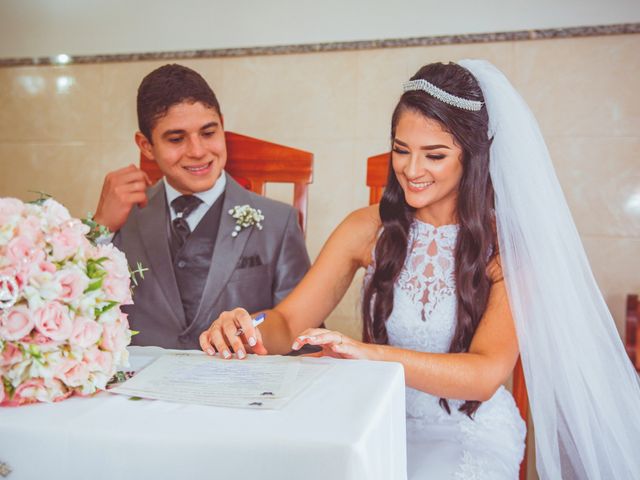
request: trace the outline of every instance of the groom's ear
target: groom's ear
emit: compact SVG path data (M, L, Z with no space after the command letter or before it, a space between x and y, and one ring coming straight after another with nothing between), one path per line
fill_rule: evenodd
M152 148L152 144L142 132L136 131L134 138L135 142L139 148L141 153L148 159L152 161L155 161Z

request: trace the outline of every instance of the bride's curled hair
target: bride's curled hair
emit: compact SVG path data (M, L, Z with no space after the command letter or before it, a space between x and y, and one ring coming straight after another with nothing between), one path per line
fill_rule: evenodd
M456 220L459 226L455 250L455 273L457 308L457 323L449 351L455 353L467 351L480 320L486 309L491 285L487 270L490 262L498 251L493 213L494 193L490 179L489 160L488 115L484 107L477 111L469 111L445 104L422 90L404 92L393 113L391 125L391 140L393 144L399 118L405 111L413 111L440 123L462 149L462 174L456 204ZM408 234L415 210L406 203L403 191L395 175L390 158L387 185L379 207L383 228L375 247L375 270L365 286L362 305L363 311L363 340L384 345L389 342L385 323L393 310L395 284L407 256ZM457 64L434 63L422 67L410 80L424 79L451 94L462 98L483 101L482 91L471 73ZM470 416L478 409L480 401L466 401L459 409ZM450 413L448 402L441 398L441 405Z

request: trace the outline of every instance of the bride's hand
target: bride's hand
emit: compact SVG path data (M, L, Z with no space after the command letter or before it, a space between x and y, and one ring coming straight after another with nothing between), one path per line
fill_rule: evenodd
M342 358L357 359L371 359L372 345L357 341L339 332L325 329L311 328L303 331L295 340L292 346L292 350L299 350L304 344L317 345L322 347L324 355Z

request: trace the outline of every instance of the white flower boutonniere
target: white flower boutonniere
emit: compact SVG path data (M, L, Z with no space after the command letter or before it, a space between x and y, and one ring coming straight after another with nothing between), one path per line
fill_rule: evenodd
M265 219L260 209L255 209L248 205L243 205L239 206L235 206L227 212L236 220L236 225L234 230L231 235L235 238L243 228L254 226L255 225L260 231L262 228L261 222Z

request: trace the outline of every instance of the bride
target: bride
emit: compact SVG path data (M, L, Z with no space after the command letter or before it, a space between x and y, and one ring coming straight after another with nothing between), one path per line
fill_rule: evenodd
M249 313L240 308L222 314L199 339L206 353L243 358L246 353L283 353L306 344L321 345L325 353L340 357L392 361L403 364L407 388L407 435L409 479L516 479L524 447L525 426L510 395L502 386L521 354L536 433L537 467L542 479L636 478L640 473L640 457L635 450L640 438L640 386L592 274L536 122L523 100L499 71L487 62L467 60L456 64L428 64L403 85L404 92L393 113L391 124L392 151L387 185L381 204L352 212L332 234L315 263L298 287L274 309L269 311L264 325L254 328ZM318 327L344 295L357 269L366 268L362 305L363 342Z

